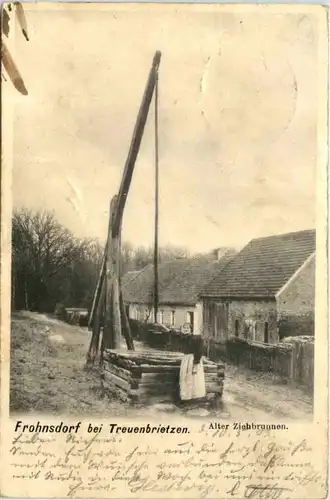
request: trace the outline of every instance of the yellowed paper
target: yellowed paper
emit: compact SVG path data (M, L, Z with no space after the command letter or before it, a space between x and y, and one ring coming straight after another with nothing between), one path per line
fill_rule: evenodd
M10 14L10 33L3 37L29 94L21 95L3 71L1 238L1 495L14 497L91 498L326 498L328 457L327 206L327 9L321 6L289 5L105 4L53 4L24 2L24 28L28 42L14 13ZM97 280L83 281L87 268L75 268L78 257L67 260L80 240L107 240L110 199L118 193L134 128L155 51L161 51L158 79L159 205L159 245L163 256L200 259L216 248L234 249L233 260L252 240L316 230L315 250L283 281L271 305L284 310L297 302L297 317L316 299L310 312L316 327L307 332L314 339L314 373L272 372L275 364L257 371L256 354L250 354L250 369L223 354L217 359L215 347L239 337L255 347L279 342L279 314L260 319L270 302L245 290L246 298L221 297L221 285L214 300L199 290L194 306L175 302L159 304L158 322L201 334L214 362L225 364L224 390L218 406L202 402L188 409L172 403L157 401L140 406L124 403L108 391L97 364L92 371L84 369L92 332L55 316L49 305L58 293L66 308L90 308ZM153 96L124 212L121 247L135 258L133 271L145 269L137 261L138 249L149 247L148 262L151 266L154 232L155 100ZM151 321L149 304L132 299L126 304L132 320ZM293 252L273 258L267 286L293 260ZM229 319L224 340L216 319L222 303L229 305ZM247 281L251 270L248 265L233 270L223 283L238 282L240 269ZM37 266L44 248L49 249L47 266L53 257L52 274ZM309 265L315 266L315 281L301 282L299 278ZM21 234L38 234L37 244L28 239L20 245L15 238ZM254 285L259 285L265 273L257 259ZM50 253L54 236L62 238L58 252ZM74 271L76 296L70 295L67 288ZM182 274L173 290L181 294L186 274ZM99 247L88 246L94 258ZM297 336L294 328L285 336ZM38 222L39 232L30 231ZM133 340L138 351L142 342ZM250 309L261 314L257 320Z

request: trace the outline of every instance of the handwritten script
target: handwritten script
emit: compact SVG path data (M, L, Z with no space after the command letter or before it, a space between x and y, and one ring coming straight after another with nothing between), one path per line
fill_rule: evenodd
M12 481L23 481L27 488L33 483L34 490L43 488L57 495L72 497L143 497L164 498L175 497L272 499L285 498L302 498L315 497L315 492L325 488L324 475L314 464L312 450L306 438L296 440L290 439L290 433L279 438L279 433L268 431L252 431L241 436L228 430L210 431L204 423L194 432L181 436L159 436L155 437L114 435L107 432L106 424L101 433L92 435L83 432L60 435L16 432L11 442L8 463Z

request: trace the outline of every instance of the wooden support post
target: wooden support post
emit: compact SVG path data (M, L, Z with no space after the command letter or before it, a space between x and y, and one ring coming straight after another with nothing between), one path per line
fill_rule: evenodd
M125 339L128 350L133 351L135 350L129 322L126 312L121 285L122 268L121 251L121 245L122 223L122 219L119 226L118 241L117 264L117 271L119 279L118 281L119 291L119 301L121 321L122 331L123 335Z
M121 254L120 247L122 218L127 197L147 118L151 101L157 81L157 75L161 57L161 53L157 51L154 56L147 83L134 129L121 183L119 189L118 196L114 197L111 202L108 238L100 273L99 279L94 296L89 321L89 329L93 324L93 334L88 354L87 359L95 359L99 341L101 312L99 318L96 312L105 303L104 323L101 350L101 360L103 353L103 349L107 347L119 349L121 342L122 323L124 327L124 333L128 348L133 350L134 348L121 292L120 281L120 268Z
M99 295L97 306L94 312L92 326L92 336L87 356L86 366L93 365L97 356L100 342L101 322L103 319L104 313L105 291L105 282L103 282Z
M114 348L116 349L120 348L122 339L122 318L120 304L120 282L121 260L120 233L113 237L113 266L114 270L113 291L113 305L114 311L113 322L114 344Z
M94 316L98 307L103 286L106 269L107 244L108 243L106 243L102 260L101 267L97 284L93 299L93 301L90 313L88 325L88 329L92 329L94 321Z
M126 343L128 350L134 351L135 350L130 327L129 320L126 313L125 306L121 289L120 290L120 306L122 322L123 333Z
M100 321L100 313L99 308L95 312L94 319L93 323L92 336L87 356L87 365L95 364L94 363L98 352L100 337L100 332L101 328Z
M119 298L119 268L120 256L118 255L119 245L119 236L113 237L112 231L114 214L116 210L117 196L114 196L111 201L110 208L110 219L108 235L108 248L106 268L106 287L105 310L105 317L103 333L104 345L105 348L118 349L121 343L121 320Z

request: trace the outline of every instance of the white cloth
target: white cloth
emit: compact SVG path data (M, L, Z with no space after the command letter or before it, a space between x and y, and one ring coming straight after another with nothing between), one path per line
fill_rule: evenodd
M180 368L180 396L181 400L188 400L206 397L205 377L202 359L199 364L194 366L194 354L188 354L183 357Z

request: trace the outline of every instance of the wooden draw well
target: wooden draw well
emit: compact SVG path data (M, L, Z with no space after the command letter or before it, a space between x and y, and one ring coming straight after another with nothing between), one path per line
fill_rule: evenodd
M103 357L102 376L103 386L106 391L126 402L146 405L155 403L168 402L174 403L179 401L179 380L180 366L183 354L176 352L165 352L149 348L136 351L130 351L105 349ZM218 364L203 358L207 396L211 394L222 396L224 381L224 364Z

